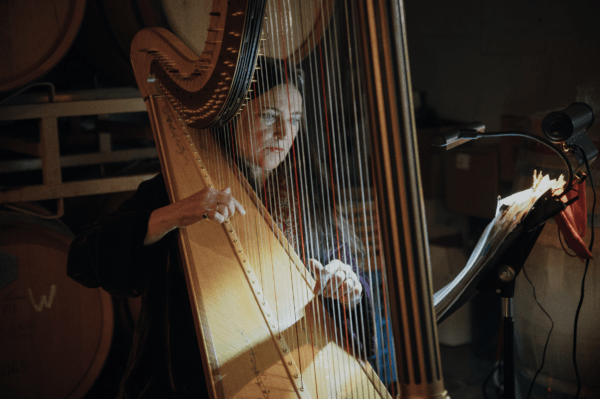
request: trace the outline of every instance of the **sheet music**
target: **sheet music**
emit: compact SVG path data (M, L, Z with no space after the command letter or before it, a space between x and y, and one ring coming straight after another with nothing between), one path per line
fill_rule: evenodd
M534 182L531 188L521 191L503 199L498 200L495 218L489 223L481 236L466 265L454 280L434 294L434 306L439 319L461 296L481 271L488 261L492 259L504 241L524 219L538 199L550 189L555 195L560 193L565 183L562 175L557 179L550 179L548 175L543 175L534 171Z

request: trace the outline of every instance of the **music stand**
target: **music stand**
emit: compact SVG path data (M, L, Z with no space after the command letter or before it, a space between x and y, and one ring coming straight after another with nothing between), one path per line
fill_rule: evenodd
M546 221L558 214L569 204L578 199L578 196L566 204L552 196L550 189L543 196L539 198L523 221L512 231L500 246L494 256L478 270L477 274L455 301L437 322L441 322L474 296L478 292L494 292L500 296L502 300L503 342L504 356L504 397L510 399L516 398L516 375L514 353L514 327L513 304L516 279L541 233Z

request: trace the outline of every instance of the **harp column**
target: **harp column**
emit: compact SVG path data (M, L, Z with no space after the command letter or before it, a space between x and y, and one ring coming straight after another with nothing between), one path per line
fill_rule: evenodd
M382 240L388 279L400 393L403 398L447 398L447 392L444 388L432 295L430 264L417 150L414 117L412 106L410 76L406 42L404 11L402 0L360 0L358 12L363 37L365 84L373 149L373 160Z

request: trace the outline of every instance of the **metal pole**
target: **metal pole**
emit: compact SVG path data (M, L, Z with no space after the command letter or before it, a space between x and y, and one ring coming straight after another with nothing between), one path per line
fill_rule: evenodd
M514 353L514 328L513 301L515 280L514 278L507 288L501 299L502 299L503 331L504 370L504 397L507 399L512 399L516 398L516 383Z

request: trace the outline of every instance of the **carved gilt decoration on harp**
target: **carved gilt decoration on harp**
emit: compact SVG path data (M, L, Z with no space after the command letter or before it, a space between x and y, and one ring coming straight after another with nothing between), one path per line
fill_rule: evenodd
M199 57L168 30L160 28L145 29L138 33L134 39L131 53L136 79L140 77L156 79L164 95L168 98L169 102L191 127L206 128L220 125L229 120L235 115L242 104L251 81L257 55L265 5L265 0L248 2L244 1L214 1L211 8L207 39L202 53ZM150 94L140 87L144 97Z

